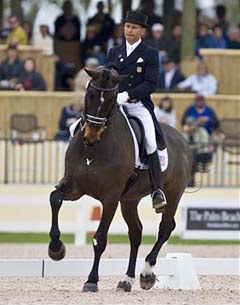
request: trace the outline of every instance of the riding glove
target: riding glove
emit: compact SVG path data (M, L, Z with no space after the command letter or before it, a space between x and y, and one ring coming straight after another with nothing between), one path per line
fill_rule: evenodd
M120 105L128 101L129 100L129 96L127 91L123 91L125 92L118 93L117 97L117 101L119 105Z

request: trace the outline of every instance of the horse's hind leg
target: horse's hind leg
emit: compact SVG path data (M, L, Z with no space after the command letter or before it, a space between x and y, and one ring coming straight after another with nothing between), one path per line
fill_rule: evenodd
M135 278L135 273L136 261L139 247L141 243L142 235L142 225L139 218L138 214L137 207L139 200L135 201L130 201L122 200L121 203L121 209L123 217L126 222L128 226L128 231L130 242L130 246L131 246L129 262L128 268L126 274L126 276L124 280L119 282L117 288L117 290L121 290L126 292L130 292Z
M104 251L106 247L107 239L107 234L114 215L118 204L118 201L114 202L109 201L108 204L104 204L103 206L103 210L101 219L97 230L93 238L94 257L94 261L91 272L89 274L87 282L84 283L83 290L85 292L96 292L98 291L99 271L98 273L100 259L102 254Z
M146 290L151 289L154 285L156 281L156 277L151 268L156 264L158 254L162 246L169 238L176 225L175 222L174 217L178 203L180 200L181 196L177 197L173 195L168 195L167 197L168 205L166 209L165 213L163 213L161 222L159 228L158 237L156 242L152 250L147 256L145 260L145 265L143 270L140 276L140 284L141 288Z
M51 227L50 234L49 233L51 240L49 246L48 253L50 257L54 260L60 260L64 258L66 251L65 247L63 243L60 239L60 232L58 224L58 217L59 211L61 207L64 195L64 193L58 189L55 189L50 195L50 201L52 216L52 223Z

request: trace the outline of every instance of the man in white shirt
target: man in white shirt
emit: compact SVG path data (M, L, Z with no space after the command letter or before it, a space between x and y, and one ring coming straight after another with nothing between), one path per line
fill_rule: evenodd
M192 91L205 96L214 95L217 93L217 81L215 77L211 74L208 73L206 64L202 62L201 61L198 65L197 70L197 74L192 75L187 78L183 81L178 84L178 89L183 91L184 90L189 89Z
M42 24L41 26L40 24L40 31L34 35L34 46L36 46L42 49L43 50L43 54L46 55L50 56L53 55L54 51L53 44L53 39L49 34L49 29L47 25Z

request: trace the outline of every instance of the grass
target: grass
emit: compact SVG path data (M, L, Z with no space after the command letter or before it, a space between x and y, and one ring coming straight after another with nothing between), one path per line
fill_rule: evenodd
M49 238L48 234L32 233L0 233L0 244L3 243L49 243ZM237 241L221 240L185 240L177 236L174 236L169 239L168 244L195 245L240 245L240 241L236 240ZM115 244L128 243L129 241L127 235L108 235L108 243ZM64 242L69 244L74 243L74 234L61 234L61 238ZM142 240L142 244L149 244L153 245L155 241L155 237L151 236L145 235ZM90 244L93 236L88 235L87 239L87 243Z

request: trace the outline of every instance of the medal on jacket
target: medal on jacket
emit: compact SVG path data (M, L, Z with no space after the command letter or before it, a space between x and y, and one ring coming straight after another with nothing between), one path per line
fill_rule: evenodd
M142 67L138 66L137 69L137 73L141 73L142 71Z

